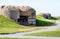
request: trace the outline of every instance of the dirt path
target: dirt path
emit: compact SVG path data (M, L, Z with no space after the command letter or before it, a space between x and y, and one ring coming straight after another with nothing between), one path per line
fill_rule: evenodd
M59 28L60 28L60 22L58 21L56 21L56 24L58 25L54 26L47 27L47 29L37 30L29 32L25 32L13 34L1 35L0 36L1 37L6 37L17 38L32 38L36 39L34 38L39 39L51 39L49 38L54 39L55 38L56 39L60 39L60 37L47 37L35 36L23 36L26 34L30 34L40 32L50 31L55 30Z

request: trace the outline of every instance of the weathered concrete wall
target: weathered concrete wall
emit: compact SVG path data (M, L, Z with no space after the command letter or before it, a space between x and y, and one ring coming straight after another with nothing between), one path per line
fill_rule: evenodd
M14 6L5 6L2 10L2 15L8 18L12 19L16 21L16 19L18 19L20 15L20 13L18 9Z
M15 21L17 21L17 19L20 19L20 16L28 16L28 23L31 25L36 25L36 11L32 8L28 6L20 6L22 7L14 6L4 6L4 8L0 8L1 13L0 14L2 13L2 15L6 17L14 20Z
M30 15L28 19L29 23L29 24L34 25L36 25L36 12L35 11L31 14L31 17Z
M28 23L31 25L36 25L36 11L32 8L28 6L20 6L19 8L21 11L20 16L28 16Z
M31 14L31 12L26 12L22 11L20 14L20 16L30 16Z
M0 15L2 15L1 9L2 11L1 5L0 8Z

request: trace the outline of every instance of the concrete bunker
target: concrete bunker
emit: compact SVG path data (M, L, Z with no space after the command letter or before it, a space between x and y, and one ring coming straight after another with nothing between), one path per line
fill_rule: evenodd
M47 19L51 19L51 14L49 13L42 13L42 16L46 18Z
M20 12L20 19L18 19L18 22L20 22L20 24L27 25L35 25L36 19L36 11L32 8L28 6L18 6L18 8Z
M4 6L4 8L2 8L2 15L15 21L23 25L36 25L36 11L32 8L28 6Z

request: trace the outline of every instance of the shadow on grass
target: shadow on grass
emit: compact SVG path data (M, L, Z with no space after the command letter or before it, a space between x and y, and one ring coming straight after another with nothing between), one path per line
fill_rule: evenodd
M59 19L55 17L51 17L52 20L57 20Z
M44 21L36 19L36 26L43 26L41 27L46 26L51 26L56 24L54 22Z
M11 33L0 33L0 35L6 35Z
M4 35L13 34L15 34L19 32L15 32L13 33L0 33L0 35Z

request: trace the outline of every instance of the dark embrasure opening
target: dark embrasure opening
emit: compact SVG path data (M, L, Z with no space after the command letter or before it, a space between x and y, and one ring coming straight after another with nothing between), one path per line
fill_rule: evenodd
M19 16L21 17L17 20L20 24L25 25L29 25L28 20L28 16Z

